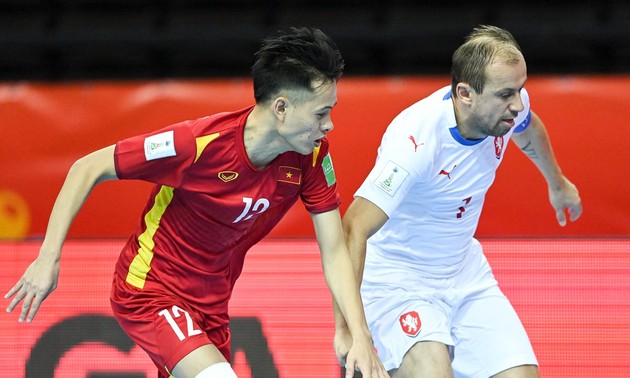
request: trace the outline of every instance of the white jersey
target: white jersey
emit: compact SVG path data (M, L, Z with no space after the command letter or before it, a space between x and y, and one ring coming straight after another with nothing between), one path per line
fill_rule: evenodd
M503 158L508 141L512 133L524 130L529 123L531 115L528 94L524 88L521 93L524 109L515 119L516 126L504 137L489 137L479 140L466 140L458 132L449 86L439 90L401 112L388 127L381 141L375 166L355 195L369 200L385 212L389 218L382 228L368 240L364 283L376 282L385 283L413 282L412 277L417 274L427 277L447 277L455 275L461 268L461 264L472 243L487 192L495 177L495 173Z

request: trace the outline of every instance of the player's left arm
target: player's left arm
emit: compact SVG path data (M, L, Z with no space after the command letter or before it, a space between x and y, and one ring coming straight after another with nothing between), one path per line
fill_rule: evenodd
M339 208L324 213L312 214L312 218L319 247L321 254L323 270L326 282L346 321L352 337L352 345L346 360L347 377L352 377L355 367L361 371L364 377L389 377L376 353L373 344L371 334L368 328L359 291L359 284L357 283L344 237Z
M522 132L513 134L512 138L521 150L536 166L544 177L548 185L549 196L550 202L555 211L558 222L562 227L567 224L565 211L568 211L571 221L575 221L582 214L582 205L579 193L575 185L565 177L555 157L548 133L541 119L532 110L530 125Z

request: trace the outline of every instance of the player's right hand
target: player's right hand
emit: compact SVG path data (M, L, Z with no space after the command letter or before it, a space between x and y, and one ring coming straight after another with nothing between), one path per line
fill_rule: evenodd
M560 226L564 227L567 223L566 213L568 212L570 221L574 222L579 218L582 213L582 203L576 186L565 177L561 176L561 184L558 188L552 187L549 188L549 196L550 202L556 213L557 220Z
M345 378L353 378L355 371L360 371L363 378L389 378L389 375L378 356L370 338L366 340L363 338L358 340L353 337L353 343L351 348L346 357L345 365L346 373Z
M5 311L11 312L23 299L22 310L18 319L19 322L31 322L40 308L42 302L50 293L56 289L57 285L59 270L59 261L48 261L44 258L39 257L31 263L15 286L10 289L3 297L6 299L14 297Z

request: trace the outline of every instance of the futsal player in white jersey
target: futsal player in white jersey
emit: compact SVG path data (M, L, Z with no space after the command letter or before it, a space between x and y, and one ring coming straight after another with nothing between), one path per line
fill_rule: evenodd
M473 31L453 55L451 86L442 88L401 112L391 123L383 136L375 166L359 189L344 218L344 228L356 274L362 281L362 294L367 318L379 356L392 377L538 377L537 361L526 332L513 308L498 286L479 243L474 237L486 195L511 138L530 157L547 181L550 201L561 227L566 224L566 211L573 222L583 212L577 188L563 175L555 158L543 122L530 108L528 93L524 87L527 77L525 60L516 41L508 31L492 26L481 26ZM350 337L338 325L335 341L336 354L342 360Z

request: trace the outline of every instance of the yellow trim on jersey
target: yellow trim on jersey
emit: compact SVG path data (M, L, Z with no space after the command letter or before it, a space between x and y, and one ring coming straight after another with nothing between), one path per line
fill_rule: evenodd
M166 365L164 365L164 368L169 375L169 378L175 378L168 369Z
M153 238L159 226L161 218L172 199L173 195L173 188L166 186L162 186L155 198L154 206L146 213L145 218L146 229L138 238L140 248L130 265L126 281L129 284L140 289L144 288L146 277L151 268L150 266L154 253L153 249L155 245Z
M320 150L320 146L317 146L313 151L312 166L315 167L318 156Z
M213 134L212 134L196 138L197 151L196 153L195 162L197 161L203 151L207 146L207 145L215 139L221 134L219 133L215 133Z

